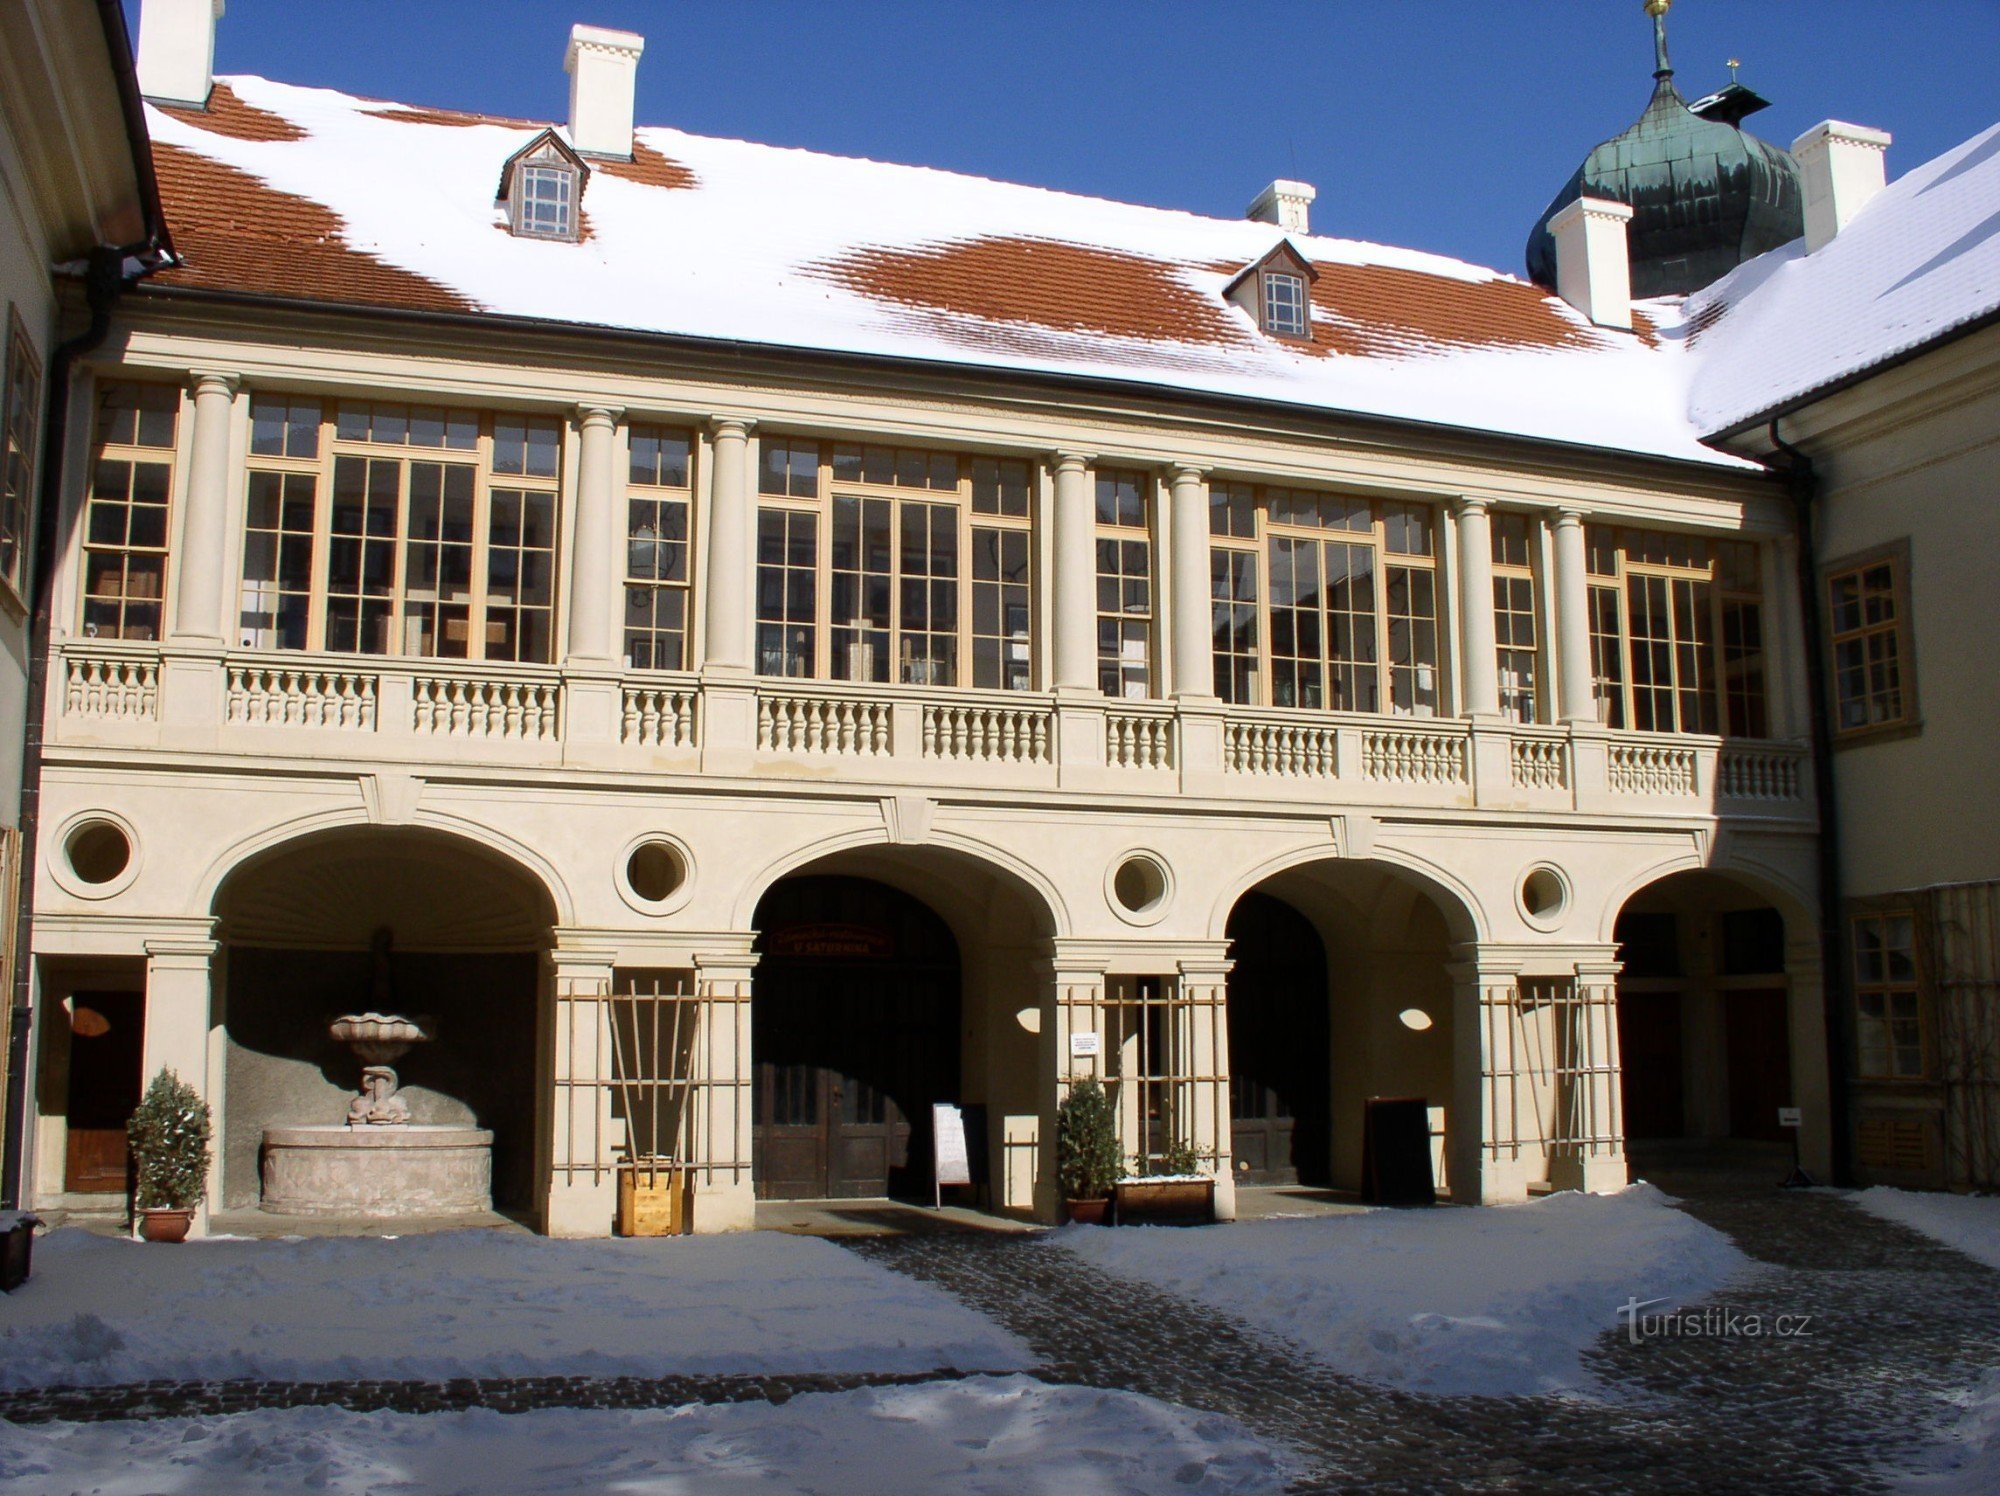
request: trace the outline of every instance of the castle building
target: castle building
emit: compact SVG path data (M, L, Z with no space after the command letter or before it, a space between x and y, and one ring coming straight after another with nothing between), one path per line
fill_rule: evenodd
M1368 1101L1421 1098L1440 1184L1460 1203L1624 1184L1632 1156L1785 1141L1818 1173L1835 1161L1839 1064L1830 1064L1808 621L1794 494L1753 439L1715 444L1690 395L1739 316L1649 293L1626 237L1650 207L1580 191L1547 222L1555 290L1450 259L1313 232L1311 186L1276 180L1238 221L633 125L641 37L579 25L569 39L567 121L513 121L212 72L215 0L148 0L137 71L173 255L127 288L74 386L51 565L21 1193L41 1208L122 1207L107 1119L163 1066L195 1082L218 1118L210 1214L252 1213L314 1168L292 1134L341 1123L358 1073L327 1019L395 1008L430 1037L393 1064L419 1127L490 1134L491 1199L557 1235L609 1233L621 1166L664 1160L691 1181L695 1230L749 1227L759 1199L929 1194L935 1103L968 1110L972 1171L994 1211L1056 1218L1055 1109L1079 1079L1107 1084L1129 1160L1210 1173L1225 1216L1242 1188L1362 1184ZM1753 154L1803 193L1850 201L1842 161Z

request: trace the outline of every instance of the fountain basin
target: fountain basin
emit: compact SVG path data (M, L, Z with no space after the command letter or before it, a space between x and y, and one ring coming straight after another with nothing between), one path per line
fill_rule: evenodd
M491 1210L491 1130L468 1126L414 1125L363 1128L339 1125L272 1127L263 1132L261 1209L272 1213L313 1216L349 1216L386 1219L482 1213Z

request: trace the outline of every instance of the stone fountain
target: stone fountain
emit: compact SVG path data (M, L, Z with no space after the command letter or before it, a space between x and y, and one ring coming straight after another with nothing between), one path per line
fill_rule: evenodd
M345 1123L267 1128L263 1134L261 1207L270 1213L379 1219L472 1214L491 1210L491 1131L467 1125L413 1123L394 1064L416 1045L436 1039L436 1020L395 1013L389 976L391 937L386 929L375 934L371 1009L333 1018L327 1032L353 1051L362 1064L360 1093L349 1101Z

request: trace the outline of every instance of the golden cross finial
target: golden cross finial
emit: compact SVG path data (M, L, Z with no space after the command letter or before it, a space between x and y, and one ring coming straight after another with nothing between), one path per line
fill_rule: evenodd
M1731 79L1732 83L1738 82L1737 73L1742 64L1741 59L1732 57L1728 60L1727 65L1731 73Z

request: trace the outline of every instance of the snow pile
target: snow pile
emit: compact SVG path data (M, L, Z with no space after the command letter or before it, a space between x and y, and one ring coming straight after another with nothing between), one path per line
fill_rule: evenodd
M1954 1425L1919 1459L1915 1470L1882 1473L1899 1489L1929 1493L1933 1496L1988 1496L2000 1488L2000 1371L1988 1371L1975 1386L1950 1399L1959 1412Z
M1713 1291L1749 1265L1727 1238L1681 1211L1654 1187L1640 1183L1610 1197L1562 1193L1514 1208L1377 1211L1312 1219L1274 1219L1198 1229L1066 1229L1060 1244L1107 1272L1155 1284L1294 1344L1340 1372L1427 1394L1511 1395L1586 1388L1589 1379L1579 1360L1586 1347L1625 1322L1618 1311L1631 1298L1685 1303Z
M939 1290L880 1268L828 1242L768 1232L722 1237L578 1242L476 1230L399 1239L218 1240L160 1248L63 1229L38 1242L33 1279L8 1298L0 1329L0 1387L246 1377L286 1380L487 1376L737 1374L772 1372L1014 1370L1032 1364L1028 1347Z
M634 1412L534 1412L510 1416L483 1411L416 1416L316 1408L247 1412L229 1417L0 1427L0 1483L18 1492L262 1491L415 1489L430 1492L811 1490L889 1492L1097 1492L1181 1489L1196 1492L1280 1492L1296 1472L1290 1461L1229 1420L1189 1412L1133 1394L1054 1386L1012 1377L799 1397L781 1406L754 1403Z
M1850 1203L1875 1215L1910 1228L1959 1251L1992 1268L2000 1271L2000 1197L1956 1195L1936 1192L1911 1192L1878 1185L1847 1197Z

